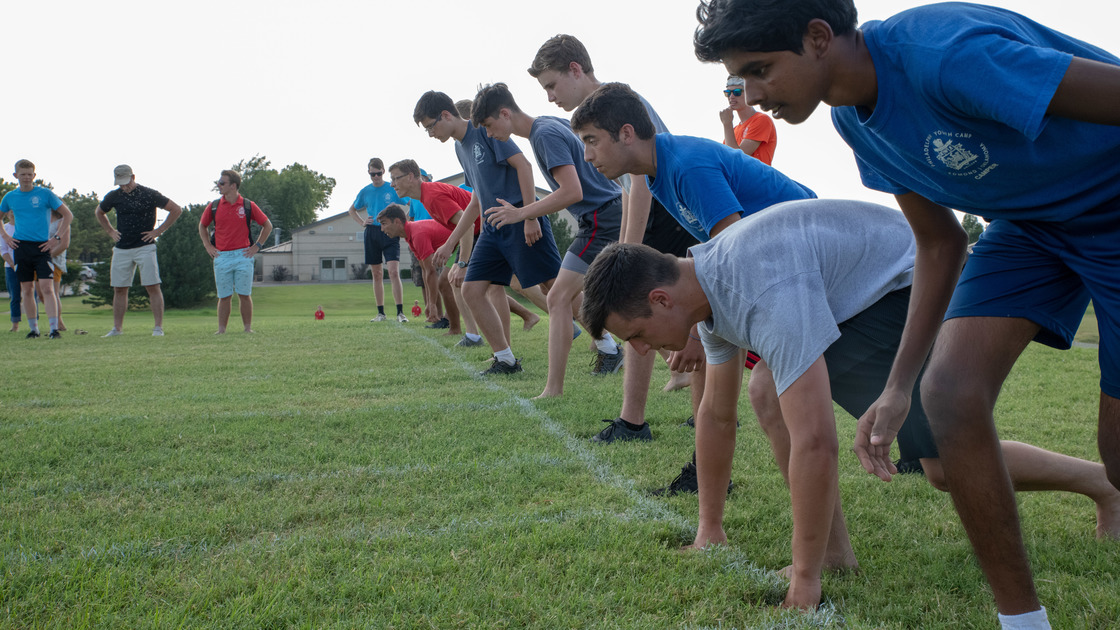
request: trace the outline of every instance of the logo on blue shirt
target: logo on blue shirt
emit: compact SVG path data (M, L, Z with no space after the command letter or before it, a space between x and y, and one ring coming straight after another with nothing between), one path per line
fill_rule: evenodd
M923 148L926 161L930 166L947 175L958 177L973 177L978 180L985 176L999 165L992 162L987 146L970 133L960 132L936 131L926 137Z

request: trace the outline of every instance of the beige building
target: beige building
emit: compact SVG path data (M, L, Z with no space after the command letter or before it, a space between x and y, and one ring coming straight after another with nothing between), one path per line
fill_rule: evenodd
M347 212L342 212L291 231L291 240L262 250L259 255L262 265L258 267L261 280L271 283L276 277L277 269L282 266L286 272L286 280L300 282L344 282L363 277L367 270L364 260L364 228L356 223ZM412 265L412 256L407 246L401 238L401 266L402 276ZM458 186L463 183L464 177L462 173L438 181ZM575 221L567 210L562 210L560 214L575 232ZM537 197L547 195L550 191L537 187Z

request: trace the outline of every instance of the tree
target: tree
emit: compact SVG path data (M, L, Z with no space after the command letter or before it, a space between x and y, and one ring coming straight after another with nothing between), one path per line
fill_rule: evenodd
M103 260L94 265L93 269L96 274L93 283L89 285L89 296L82 299L82 303L97 307L113 304L114 288L110 285L111 265L111 260ZM134 310L142 309L150 306L147 292L134 281L133 286L129 293L128 308Z
M18 182L9 182L4 180L4 178L0 177L0 197L1 197L8 192L18 187Z
M189 308L197 306L215 297L213 262L200 242L197 227L207 204L192 204L184 208L183 214L170 230L158 239L158 254L164 299L166 308Z
M94 211L98 205L100 200L96 193L79 194L75 188L61 197L62 201L69 207L74 217L71 226L71 241L67 251L69 257L84 262L93 262L110 259L114 244L97 221Z
M985 228L983 224L973 214L964 214L961 223L963 227L968 235L968 242L970 245L978 241Z
M330 196L336 184L335 179L321 174L299 163L293 163L280 171L270 168L270 161L264 156L255 156L248 160L243 160L231 168L242 176L240 191L244 197L255 202L269 218L278 236L283 231L286 238L291 230L312 222L316 219L316 211L327 207Z
M562 258L574 239L573 231L567 220L561 217L556 212L548 215L550 221L554 239L561 257Z

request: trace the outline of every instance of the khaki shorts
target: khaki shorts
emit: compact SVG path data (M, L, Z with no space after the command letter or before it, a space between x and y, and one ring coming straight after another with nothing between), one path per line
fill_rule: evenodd
M111 265L110 284L114 287L131 287L137 266L140 271L141 286L148 286L157 285L161 283L156 252L156 246L154 243L137 248L127 249L114 248Z

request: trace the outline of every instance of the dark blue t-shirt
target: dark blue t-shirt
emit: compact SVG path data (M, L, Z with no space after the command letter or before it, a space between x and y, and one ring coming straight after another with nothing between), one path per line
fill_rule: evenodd
M508 164L507 159L522 152L512 141L501 142L493 138L488 137L485 130L468 123L466 133L461 141L456 141L456 153L464 172L467 183L473 187L473 194L477 196L480 203L482 212L499 205L496 200L500 198L514 205L522 205L522 196L516 170ZM483 230L494 231L494 227L484 221Z
M599 208L608 202L621 196L622 188L609 180L590 164L583 160L584 148L582 143L571 129L569 122L553 116L543 116L535 119L530 132L530 144L536 157L539 167L550 187L554 192L559 187L551 173L551 169L572 164L576 169L582 190L583 200L567 208L576 219Z

